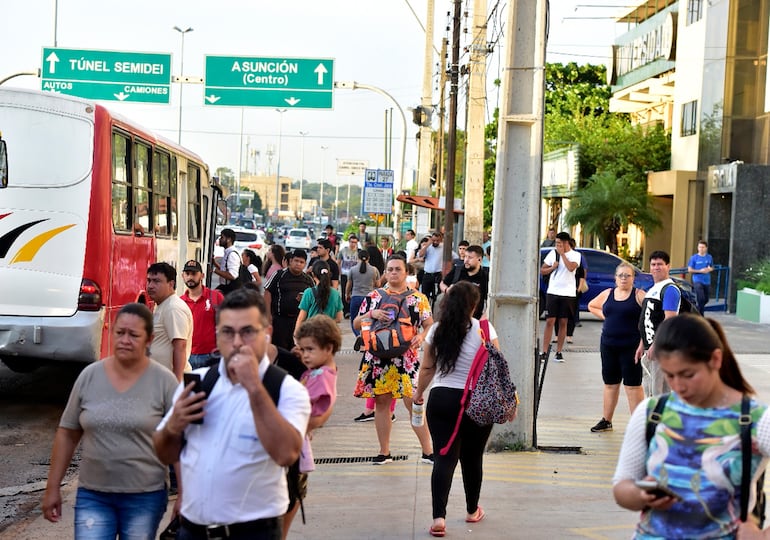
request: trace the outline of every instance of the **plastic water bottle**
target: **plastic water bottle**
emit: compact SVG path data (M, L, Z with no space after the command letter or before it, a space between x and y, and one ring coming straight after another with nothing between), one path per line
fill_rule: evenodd
M411 422L413 426L418 427L423 426L425 421L424 416L424 405L413 402L412 405L412 415Z

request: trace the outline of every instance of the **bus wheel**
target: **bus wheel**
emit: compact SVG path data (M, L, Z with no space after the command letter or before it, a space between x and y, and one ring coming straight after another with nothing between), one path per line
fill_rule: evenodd
M4 357L0 360L12 371L18 373L28 373L33 371L43 364L39 361L34 360L27 358L12 358Z

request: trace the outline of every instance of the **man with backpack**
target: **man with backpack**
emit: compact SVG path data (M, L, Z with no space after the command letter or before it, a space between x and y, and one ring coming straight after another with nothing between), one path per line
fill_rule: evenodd
M646 292L639 321L639 328L641 339L635 355L635 361L642 361L643 371L643 385L646 396L662 394L669 391L669 387L654 355L654 338L658 327L662 321L679 314L683 300L681 291L669 276L670 266L670 257L665 251L654 251L649 257L650 271L655 284Z
M224 248L224 253L221 263L213 260L214 273L219 276L223 282L216 288L225 294L241 286L239 277L241 262L241 258L234 246L236 238L235 232L232 229L226 228L221 231L219 241L220 246Z
M481 298L472 317L480 320L484 312L488 295L489 277L489 273L488 268L483 268L482 263L484 254L483 249L480 245L469 245L465 250L463 264L454 266L453 271L447 274L439 285L442 293L438 298L434 306L434 318L437 319L443 294L454 284L460 281L467 281L479 287Z
M271 330L265 302L255 290L241 288L226 296L220 308L217 330L217 345L223 357L218 365L195 373L205 378L200 384L203 391L195 393L193 383L180 387L175 394L174 406L161 421L153 437L156 453L163 463L180 463L184 489L181 502L179 538L197 539L222 538L241 540L260 538L281 538L282 516L286 513L289 501L285 468L298 459L310 415L310 400L304 386L271 363L267 354ZM203 426L193 425L202 419ZM205 398L205 405L201 407L200 400Z
M273 331L272 341L276 346L291 350L294 346L293 333L299 313L299 306L304 290L314 286L313 278L304 272L307 255L304 250L298 249L290 253L289 266L281 270L275 272L265 284L264 297L272 316Z

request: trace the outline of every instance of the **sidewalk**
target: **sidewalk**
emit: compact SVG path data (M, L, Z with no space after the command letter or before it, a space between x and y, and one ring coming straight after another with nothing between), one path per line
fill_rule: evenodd
M629 539L638 514L618 508L611 496L611 480L629 411L622 394L613 423L616 431L595 434L588 431L601 416L602 387L598 349L600 323L589 316L575 332L575 343L564 348L564 364L549 364L538 419L538 446L580 447L578 454L536 451L486 454L481 502L488 516L478 524L466 524L463 492L459 466L449 501L447 520L447 538L474 537L488 539L520 538L537 539ZM353 338L346 319L343 323L344 347L338 356L338 400L328 424L317 432L312 443L318 466L310 476L308 496L305 501L307 525L297 516L291 530L289 539L427 539L431 521L430 466L419 462L421 450L407 420L407 414L401 403L397 407L391 445L393 455L402 458L380 467L361 460L375 455L378 449L373 422L356 423L351 420L361 412L364 401L351 397L360 356L352 350ZM737 321L733 315L707 314L722 321L747 378L753 383L763 401L770 399L770 355L767 350L769 327ZM64 521L51 525L40 516L18 523L4 531L2 539L72 539L74 483L65 486Z

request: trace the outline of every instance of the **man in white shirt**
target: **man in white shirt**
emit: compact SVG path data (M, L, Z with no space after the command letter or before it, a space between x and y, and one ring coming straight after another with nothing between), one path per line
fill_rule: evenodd
M435 230L430 237L431 241L422 248L419 255L425 259L424 272L421 285L421 291L428 299L432 306L437 294L436 289L441 281L442 277L443 257L443 236L441 232Z
M224 295L241 284L236 281L239 275L241 262L241 258L234 246L236 239L235 233L232 229L226 228L221 231L219 241L220 246L224 248L224 254L222 258L222 262L218 263L216 259L213 261L214 273L220 277L221 284L217 287Z
M154 263L147 270L147 294L155 304L154 315L154 336L150 346L150 357L166 367L173 372L180 382L183 372L191 369L188 361L192 347L193 320L191 311L185 302L176 295L176 269L167 263Z
M281 538L282 517L287 511L289 500L285 469L298 459L310 414L310 401L305 387L293 378L281 375L280 396L276 404L263 383L267 376L275 376L275 370L266 354L271 332L264 299L255 291L241 287L227 295L220 307L217 326L217 345L223 357L216 368L219 375L202 408L199 401L205 393L192 393L193 382L176 390L174 407L159 424L153 438L157 455L163 463L180 462L184 490L182 496L180 538L229 538L235 540ZM207 367L196 371L205 380ZM203 425L191 424L203 418Z
M573 317L576 307L576 283L575 272L581 261L581 254L570 247L570 234L561 231L555 238L555 249L547 254L540 271L542 275L550 275L546 298L546 308L548 312L544 333L543 344L544 350L550 344L554 326L557 318L559 319L559 329L557 339L557 350L554 358L554 362L564 362L562 350L566 337L568 320Z
M414 258L419 247L419 243L416 239L416 234L414 230L408 229L405 234L407 240L406 244L407 262L411 263Z

